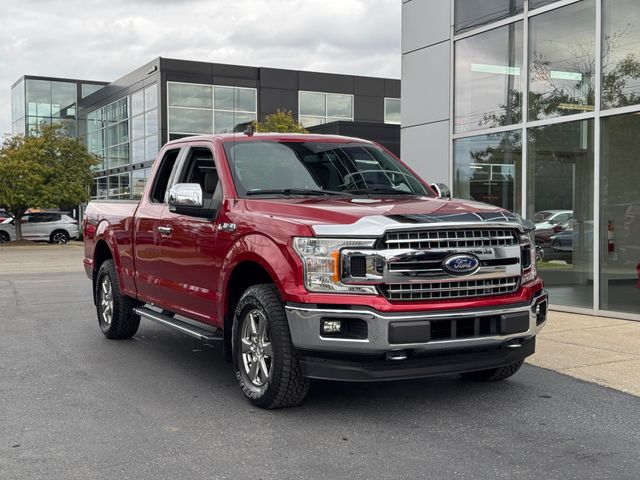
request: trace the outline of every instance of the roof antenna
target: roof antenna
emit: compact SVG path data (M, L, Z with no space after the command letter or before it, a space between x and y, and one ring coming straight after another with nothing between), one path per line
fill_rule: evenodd
M248 124L246 129L243 133L248 136L250 137L253 136L256 131L256 125L252 122Z

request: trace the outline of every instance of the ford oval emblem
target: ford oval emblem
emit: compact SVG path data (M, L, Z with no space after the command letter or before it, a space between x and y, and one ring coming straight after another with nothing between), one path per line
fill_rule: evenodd
M442 262L443 270L452 275L466 275L474 272L480 267L480 261L476 256L469 254L456 254L448 257Z

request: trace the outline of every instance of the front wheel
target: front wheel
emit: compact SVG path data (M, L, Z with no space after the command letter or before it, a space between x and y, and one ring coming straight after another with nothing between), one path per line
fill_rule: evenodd
M232 334L233 350L233 361L237 378L245 396L255 405L264 408L280 408L294 406L302 402L308 390L310 381L302 376L296 352L291 342L290 334L282 302L274 286L265 284L252 286L245 291L235 311Z
M477 381L491 382L504 380L512 376L520 369L525 360L521 360L512 364L511 364L496 368L463 373L460 375L464 378Z
M129 296L121 294L113 260L106 260L100 267L97 275L95 287L96 288L95 295L98 319L101 330L106 337L110 339L127 339L132 337L137 331L139 327L140 317L135 314L133 309L141 304Z
M9 234L5 232L1 231L0 232L0 244L9 242L10 240Z

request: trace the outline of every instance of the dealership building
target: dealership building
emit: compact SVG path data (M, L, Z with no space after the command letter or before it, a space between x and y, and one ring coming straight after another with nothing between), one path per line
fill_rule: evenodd
M630 0L402 0L402 158L417 169L426 179L450 184L455 196L502 206L538 222L544 260L538 264L554 307L571 311L640 320L640 1ZM565 223L540 225L543 211L559 211L573 217Z
M278 110L291 111L295 119L312 132L341 134L374 140L398 154L400 149L400 80L390 79L211 63L160 58L156 59L111 83L28 76L21 77L12 87L13 133L28 133L41 124L64 123L72 134L80 135L86 139L88 149L104 159L96 169L92 198L127 198L141 195L153 161L161 146L168 141L191 135L243 131L249 122L262 119Z

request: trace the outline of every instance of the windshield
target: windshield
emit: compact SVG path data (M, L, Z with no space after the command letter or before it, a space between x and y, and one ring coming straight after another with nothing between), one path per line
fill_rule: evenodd
M372 145L352 143L251 141L226 141L225 149L231 170L234 171L234 180L239 196L289 194L300 195L325 192L329 194L360 195L367 194L396 195L416 195L433 196L432 192L394 158L383 150Z

